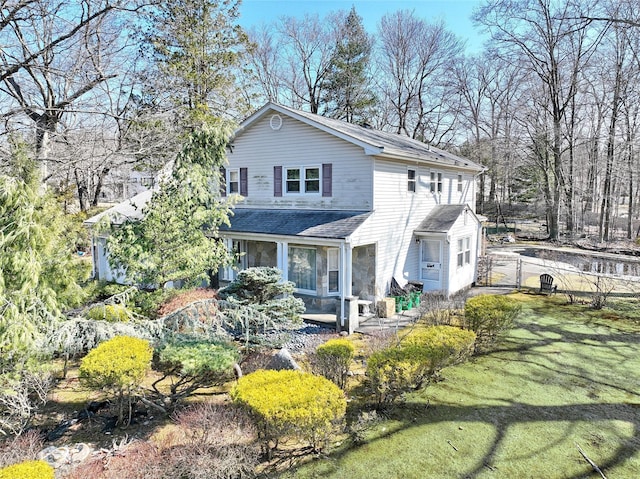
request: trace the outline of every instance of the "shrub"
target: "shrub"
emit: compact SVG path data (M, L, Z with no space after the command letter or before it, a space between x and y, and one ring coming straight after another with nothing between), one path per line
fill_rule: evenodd
M243 478L252 477L258 464L259 451L255 443L256 432L251 420L244 411L236 407L216 405L204 403L183 410L174 418L183 436L180 441L180 446L172 448L170 452L174 476L186 479L210 479Z
M86 385L92 388L108 390L116 394L118 401L118 422L122 424L125 402L131 403L131 396L140 385L150 367L153 353L149 342L141 339L125 336L119 336L102 343L88 353L81 363L80 368L80 380Z
M0 469L0 479L54 479L54 468L45 462L40 460L33 460L31 461L27 461Z
M218 296L215 290L207 288L199 288L180 292L174 296L163 302L157 311L157 316L165 316L194 302L207 299L214 299Z
M348 372L355 353L355 349L351 341L347 339L332 339L317 347L315 356L313 359L313 367L314 371L337 384L340 388L345 389Z
M26 430L38 409L46 404L49 390L53 384L53 378L51 372L41 367L27 367L23 369L19 368L11 372L0 374L0 434L6 434L10 433L18 436Z
M500 335L507 330L512 327L514 320L520 312L521 307L514 299L501 295L481 295L470 299L465 303L464 316L465 327L475 332L477 336L476 350L486 347L495 342Z
M275 448L281 438L292 436L308 442L314 449L318 449L328 438L336 422L344 417L346 410L346 401L343 393L335 384L323 377L292 370L260 370L240 378L231 393L232 397L235 402L247 408L256 417L259 437L262 440L267 453L271 451L270 444L273 440Z
M153 384L154 389L158 392L157 385L165 379L171 377L177 378L170 386L170 400L174 404L181 399L189 395L201 387L209 387L222 384L233 378L234 372L234 366L240 359L240 355L236 347L230 344L189 338L173 337L163 348L158 351L154 367L165 375Z
M368 358L366 373L369 385L378 406L392 402L409 390L419 388L427 381L435 377L443 367L450 365L463 360L471 354L476 336L473 332L449 326L436 326L414 331L403 339L399 346L391 347L375 352Z
M44 448L44 439L40 432L35 429L31 429L18 436L6 441L0 442L0 469L6 466L24 461L37 459L37 455Z
M103 320L109 322L127 322L130 318L130 313L124 305L120 304L107 304L94 306L87 313L88 318L92 320Z

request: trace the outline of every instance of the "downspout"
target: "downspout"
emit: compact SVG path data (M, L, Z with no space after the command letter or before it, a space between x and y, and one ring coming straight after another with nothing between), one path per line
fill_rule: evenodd
M346 249L346 243L342 242L340 245L340 262L341 260L342 286L340 296L340 330L343 330L345 323L345 303L347 283Z

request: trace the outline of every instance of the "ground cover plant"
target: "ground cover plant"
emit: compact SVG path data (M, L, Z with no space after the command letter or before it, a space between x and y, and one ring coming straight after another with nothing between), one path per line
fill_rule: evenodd
M481 354L471 361L444 369L442 373L444 380L407 396L404 405L386 413L387 417L360 436L362 445L351 448L346 445L300 468L283 473L283 478L424 478L582 478L601 477L584 458L578 447L610 478L637 477L640 470L640 382L637 373L640 367L640 320L636 307L621 307L629 300L612 302L612 307L598 312L585 305L567 305L564 298L521 294L512 296L523 307L514 327L492 351Z

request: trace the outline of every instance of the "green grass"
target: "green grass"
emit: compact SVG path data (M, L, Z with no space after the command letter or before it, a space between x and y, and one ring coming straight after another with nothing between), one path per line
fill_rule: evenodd
M556 478L560 479L599 478L577 449L577 445L600 467L609 479L640 477L640 333L639 308L623 302L613 304L614 308L596 312L583 306L565 305L560 299L517 294L524 306L516 327L493 352L475 358L470 362L443 370L444 380L408 396L405 404L392 411L389 419L377 424L368 434L366 444L349 447L345 443L326 456L283 474L287 478L439 478Z

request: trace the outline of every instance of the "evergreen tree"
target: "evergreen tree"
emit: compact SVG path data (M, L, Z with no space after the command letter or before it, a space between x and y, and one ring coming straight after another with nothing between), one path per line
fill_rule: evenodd
M206 280L208 271L228 262L228 253L222 242L217 239L217 232L220 225L227 224L233 200L221 201L219 188L215 186L221 183L220 167L226 162L226 149L231 129L220 122L203 124L201 130L190 133L181 152L177 155L171 176L160 184L159 189L153 192L150 202L142 209L143 216L141 220L128 219L120 226L112 226L108 244L110 265L125 271L128 279L149 288L161 288L171 281L183 281L185 285L194 285Z
M237 114L238 100L241 96L238 92L234 73L242 66L242 58L247 42L247 36L237 22L240 2L236 0L168 0L154 5L147 13L147 30L142 34L146 49L158 69L153 87L156 97L166 94L174 105L182 114L200 110L219 116Z
M41 188L37 165L29 155L23 144L15 144L9 172L0 176L0 358L11 360L40 350L40 342L59 318L65 308L79 304L83 293L78 283L87 277L89 268L73 255L75 248L75 238L67 232L74 230L55 198Z
M345 19L341 37L339 37L325 85L325 92L326 115L335 118L345 120L352 123L366 122L368 118L370 109L375 105L376 99L369 84L370 59L373 43L372 39L366 32L362 23L362 19L353 7Z

